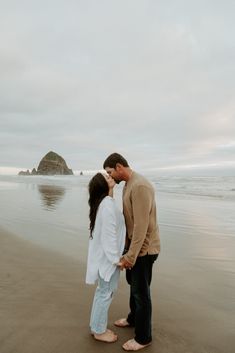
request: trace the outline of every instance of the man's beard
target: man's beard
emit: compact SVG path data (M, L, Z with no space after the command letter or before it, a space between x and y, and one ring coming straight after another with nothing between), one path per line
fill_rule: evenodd
M113 178L116 184L118 184L122 181L120 180L116 180L118 179Z

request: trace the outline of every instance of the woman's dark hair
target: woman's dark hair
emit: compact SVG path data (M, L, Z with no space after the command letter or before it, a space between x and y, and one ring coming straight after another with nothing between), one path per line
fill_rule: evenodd
M88 187L89 193L89 198L88 203L90 207L89 217L90 221L90 236L92 239L92 232L94 228L95 224L96 216L98 208L101 202L109 193L109 187L107 182L105 178L101 173L97 173L97 174L93 176L89 183Z
M112 168L116 168L116 164L118 163L125 167L129 167L127 160L121 155L117 153L113 153L107 157L103 164L103 168L105 169L107 167Z

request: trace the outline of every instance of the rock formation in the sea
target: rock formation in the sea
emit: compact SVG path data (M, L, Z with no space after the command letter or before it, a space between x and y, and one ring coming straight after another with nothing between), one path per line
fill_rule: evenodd
M38 166L37 170L37 174L42 175L73 175L73 173L72 169L69 169L65 161L61 156L56 153L52 151L50 151L43 157Z
M56 153L52 151L50 151L42 158L38 166L37 171L34 167L31 173L27 170L27 172L22 171L20 173L19 171L19 175L73 175L73 173L72 169L69 169L65 161L61 156Z
M20 175L27 175L25 176L30 175L31 175L30 171L28 170L26 171L21 171L17 174Z
M35 168L34 167L31 173L31 175L37 175L37 172Z

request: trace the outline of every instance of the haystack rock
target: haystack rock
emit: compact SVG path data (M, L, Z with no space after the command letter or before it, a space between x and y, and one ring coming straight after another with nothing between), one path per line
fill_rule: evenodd
M38 166L37 171L37 175L73 175L73 173L72 169L69 169L65 161L61 156L56 153L52 151L50 151L43 157Z

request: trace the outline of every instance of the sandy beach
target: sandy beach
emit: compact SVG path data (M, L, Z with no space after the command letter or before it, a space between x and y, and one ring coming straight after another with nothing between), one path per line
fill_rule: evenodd
M0 353L41 353L114 352L122 351L121 344L130 337L132 337L132 329L116 329L120 339L112 345L97 342L91 337L88 328L89 313L94 287L84 285L85 265L51 251L43 249L26 240L20 239L14 235L1 229L0 234L0 246L1 250L0 265L1 290L0 295L0 311L1 315L0 328ZM205 313L206 306L202 308L198 302L192 302L193 297L186 299L186 295L182 298L183 290L155 266L155 279L153 287L153 332L154 338L152 346L147 348L148 352L215 353L233 353L232 331L227 333L227 337L219 338L218 323L213 323L213 316L209 328ZM125 314L127 310L128 287L122 274L119 290L115 297L110 310L109 327L114 329L112 323L116 318ZM221 317L221 328L226 324Z
M43 250L29 242L20 239L1 229L0 236L0 246L1 250L0 265L1 289L0 311L1 315L0 328L0 352L30 353L36 352L45 353L101 352L110 351L110 346L95 342L89 333L88 324L90 305L94 287L84 285L84 267L78 262L70 261L66 258L55 253ZM112 352L120 352L120 342L112 346ZM115 311L115 305L112 310Z

